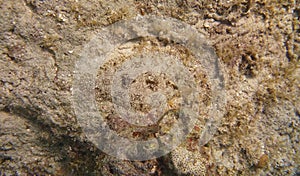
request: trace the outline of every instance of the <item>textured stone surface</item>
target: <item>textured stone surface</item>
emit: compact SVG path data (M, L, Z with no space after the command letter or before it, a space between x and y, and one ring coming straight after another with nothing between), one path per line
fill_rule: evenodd
M0 0L0 111L0 175L22 175L31 174L46 175L81 175L85 174L96 175L145 175L192 174L233 175L299 175L300 154L299 133L300 118L299 65L300 43L299 28L299 2L290 0L284 1L267 0L231 1L176 1L110 1L88 0L79 1L73 0L50 1L46 0L16 0L12 1ZM227 94L227 111L213 139L203 147L197 146L201 127L196 126L185 143L171 154L159 159L141 162L120 161L104 154L86 139L76 120L71 101L71 93L75 61L79 59L84 46L103 27L120 20L133 18L138 15L149 14L172 17L186 22L203 34L214 48L224 68ZM185 53L175 48L175 52Z

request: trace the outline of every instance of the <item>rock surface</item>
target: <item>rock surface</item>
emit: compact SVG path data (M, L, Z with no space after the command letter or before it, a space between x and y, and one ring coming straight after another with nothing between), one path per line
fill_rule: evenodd
M300 122L300 77L299 62L300 48L299 21L300 5L298 1L253 0L245 1L193 1L189 0L179 1L142 1L63 0L59 1L41 0L0 0L0 136L0 175L203 175L300 175L300 146L299 142ZM122 161L104 154L86 138L77 122L71 99L74 64L79 58L85 44L104 27L121 20L148 14L173 17L191 25L206 37L215 50L224 68L225 74L227 98L226 114L213 139L203 146L198 146L199 133L197 126L184 143L170 154L160 158L143 162L137 161Z

